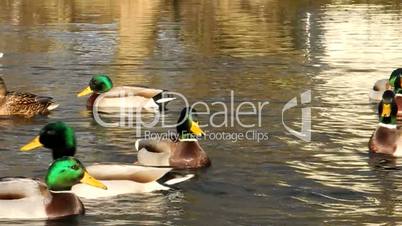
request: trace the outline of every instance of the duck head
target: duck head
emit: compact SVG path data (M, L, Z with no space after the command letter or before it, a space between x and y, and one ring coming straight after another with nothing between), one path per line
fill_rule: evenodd
M58 122L50 123L48 124L40 130L39 135L30 142L21 148L21 151L29 151L34 150L41 147L44 147L52 150L53 159L57 159L66 156L74 156L76 151L76 139L74 130L69 126L65 123L60 121Z
M57 159L53 162L48 169L47 175L46 176L45 181L48 186L49 190L58 191L70 190L72 186L79 183L84 183L96 187L103 189L108 189L105 185L91 176L87 171L81 162L77 159L73 157L66 157L68 156Z
M402 68L397 68L399 69L395 69L391 74L389 79L389 83L393 88L394 86L394 92L397 93L402 93L402 81L400 77L401 77L402 72Z
M178 135L180 140L187 139L194 139L201 136L204 136L205 134L202 129L201 129L197 120L196 119L196 110L189 107L188 108L184 108L180 113L180 115L177 123L177 127L176 127Z
M387 124L391 124L396 125L397 115L398 110L397 105L395 101L395 95L393 91L389 90L386 90L383 95L382 100L379 105L378 111L379 121L382 123Z
M103 74L101 74L93 76L89 83L89 86L84 89L79 93L76 95L79 97L88 95L94 92L100 94L98 93L103 93L107 92L113 88L113 84L111 80L107 75Z

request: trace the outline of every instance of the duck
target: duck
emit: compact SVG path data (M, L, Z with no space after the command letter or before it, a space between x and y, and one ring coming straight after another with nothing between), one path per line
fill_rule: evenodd
M370 91L369 96L370 101L374 102L378 102L377 103L382 100L382 96L385 90L392 90L392 87L390 83L389 84L389 79L381 79L376 81L373 87Z
M400 121L402 120L402 81L401 77L402 73L402 68L397 68L399 69L394 70L390 77L389 82L393 88L393 90L395 94L395 101L398 107L397 120Z
M87 101L87 108L90 110L95 107L100 108L101 111L108 112L115 110L126 109L134 109L146 112L155 112L165 108L168 102L173 101L175 98L170 95L168 91L164 90L137 86L122 86L114 87L112 81L108 75L102 74L94 75L88 84L90 85L77 94L78 98L84 96L91 94Z
M2 77L0 77L0 116L23 116L27 118L30 118L36 115L46 115L58 107L59 105L55 103L51 97L44 96L40 96L30 93L24 92L8 91L5 83Z
M205 135L204 131L200 128L198 121L196 119L196 110L190 107L186 107L181 110L176 128L177 132L176 137L172 139L165 139L161 140L151 139L138 139L135 143L135 150L138 152L137 157L137 164L148 166L166 166L178 169L193 169L211 166L211 161L207 155L207 154L200 145L197 138Z
M69 191L73 185L84 183L95 188L100 190L107 189L105 185L93 178L87 171L82 163L78 159L71 157L65 157L55 160L49 167L44 182L36 178L16 177L6 177L0 178L0 219L53 219L76 215L80 215L84 214L85 210L84 206L80 199L74 194Z
M91 175L102 183L107 186L108 190L100 190L84 184L79 184L75 185L70 189L73 193L82 198L91 199L106 198L125 194L144 193L170 189L170 185L176 184L192 178L195 175L189 174L179 178L175 178L165 181L163 185L157 182L173 168L162 168L142 166L131 164L94 164L86 168ZM45 126L40 130L39 135L30 142L22 147L20 151L31 151L43 147L51 150L53 159L57 159L67 156L74 156L76 152L76 139L74 129L63 122L59 121L50 123Z
M370 91L369 95L369 99L374 102L378 102L377 103L382 100L382 96L385 90L395 90L393 89L395 81L398 76L398 75L402 74L402 68L398 68L394 70L393 70L389 78L390 79L381 79L376 81L373 87Z
M402 157L402 135L401 130L397 128L397 117L398 107L395 100L395 95L393 91L388 90L384 92L384 93L381 101L378 106L378 113L379 123L376 129L372 135L369 141L368 146L371 153L378 153L390 155L396 157Z

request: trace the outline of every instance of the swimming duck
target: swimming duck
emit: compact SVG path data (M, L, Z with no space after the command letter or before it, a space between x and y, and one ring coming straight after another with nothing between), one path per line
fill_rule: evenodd
M382 96L385 90L393 90L394 85L395 81L396 80L398 75L402 74L402 68L398 68L393 71L390 76L389 79L383 79L376 81L376 82L373 87L372 90L370 90L369 96L370 100L375 101L380 101L382 100Z
M3 79L0 76L0 116L8 115L6 116L15 115L24 116L28 118L32 117L36 115L45 115L50 113L50 112L59 106L53 102L51 97L39 96L29 93L20 92L8 91Z
M392 86L395 94L395 100L398 107L397 119L400 120L402 119L402 81L401 76L402 72L402 68L397 68L399 69L394 70L390 77L389 82Z
M149 166L169 166L177 169L198 168L210 166L211 162L207 155L198 142L197 137L205 135L195 119L196 113L195 109L189 108L184 108L180 113L179 120L176 128L178 138L167 140L144 140L140 139L135 142L135 148L138 152L137 159L138 157L138 164Z
M87 102L87 108L92 110L94 106L99 108L103 111L114 110L112 109L120 110L121 108L128 109L142 109L140 111L153 112L160 110L162 106L166 106L167 103L175 99L171 97L165 90L148 88L135 86L125 86L113 87L113 84L110 78L104 74L100 74L92 77L88 86L77 95L79 97L91 94Z
M15 219L51 219L64 217L74 215L84 214L85 210L82 203L78 197L69 191L72 186L79 183L84 183L95 187L99 190L106 189L105 185L90 176L80 161L72 157L63 157L53 162L48 169L45 179L45 183L35 179L19 177L6 177L0 179L0 218Z
M373 87L370 91L369 96L370 100L374 102L377 102L382 100L382 96L385 90L392 90L392 87L390 83L389 84L389 79L382 79L376 81Z
M370 140L368 145L371 152L376 153L388 154L397 157L402 156L402 137L401 130L397 128L397 115L398 109L397 105L395 101L395 96L393 92L389 90L384 92L382 100L379 104L378 111L379 123Z
M159 168L133 165L111 164L96 164L87 167L87 171L95 178L99 180L107 186L108 190L101 190L93 188L84 184L78 184L73 186L71 191L79 197L90 199L114 196L123 194L151 192L161 190L171 189L157 182L157 180L161 178L167 173L173 169L169 168ZM38 137L34 138L31 142L21 148L22 151L30 151L43 146L51 150L54 160L64 156L74 156L76 152L76 140L74 130L69 126L63 122L48 123L40 132ZM181 178L175 178L164 183L166 185L172 185L190 179L194 175L187 175Z

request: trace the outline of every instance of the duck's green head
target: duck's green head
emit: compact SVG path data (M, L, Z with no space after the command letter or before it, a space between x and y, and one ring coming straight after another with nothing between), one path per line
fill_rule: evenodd
M54 161L49 168L46 176L45 181L48 186L49 190L57 191L70 190L73 185L80 183L84 183L98 188L107 189L107 188L104 184L90 176L81 162L77 159L73 157L64 157Z
M101 74L93 76L89 83L89 86L87 87L78 94L76 95L79 97L88 95L94 92L97 93L103 93L107 92L113 88L113 84L111 80L107 75L103 74Z
M401 74L402 76L402 68L397 68L399 69L395 69L391 74L389 79L389 83L393 88L394 86L394 92L397 93L401 93L402 91L401 89L402 85Z
M395 95L393 91L389 90L386 90L383 95L382 100L379 105L378 112L379 120L381 123L388 124L396 124L397 120L397 115L398 109L395 100Z
M203 131L200 127L197 119L196 110L192 108L188 107L183 109L180 113L180 115L177 123L177 127L176 127L178 135L180 139L193 139L197 137L205 135Z
M74 156L76 151L76 139L74 129L69 126L63 122L60 121L56 122L50 123L43 127L40 131L39 136L35 137L33 140L21 148L21 151L30 151L44 146L45 147L52 150L53 159L57 159L66 156Z

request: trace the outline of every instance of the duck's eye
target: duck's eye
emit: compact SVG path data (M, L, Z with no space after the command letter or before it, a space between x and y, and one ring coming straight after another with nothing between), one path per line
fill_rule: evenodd
M57 133L53 130L48 130L46 133L49 135L54 135Z
M89 84L89 85L91 88L95 88L97 85L97 81L95 80L91 80Z
M75 165L71 166L71 169L76 170L80 169L79 168L79 166L78 165Z

